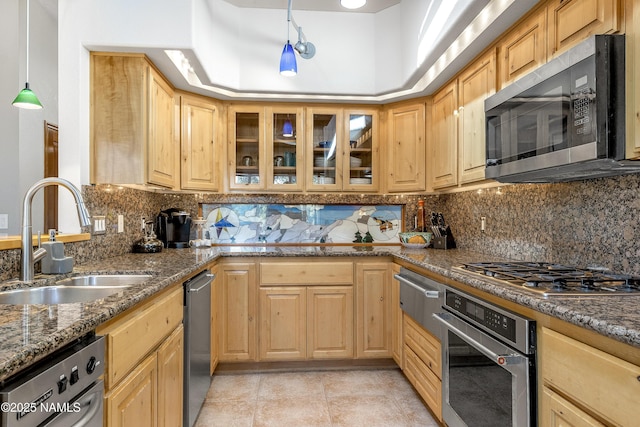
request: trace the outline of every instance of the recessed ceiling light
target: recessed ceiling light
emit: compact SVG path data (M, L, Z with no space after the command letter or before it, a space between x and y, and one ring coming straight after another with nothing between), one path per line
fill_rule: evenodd
M366 4L366 0L340 0L341 5L346 8L349 9L357 9L365 5Z

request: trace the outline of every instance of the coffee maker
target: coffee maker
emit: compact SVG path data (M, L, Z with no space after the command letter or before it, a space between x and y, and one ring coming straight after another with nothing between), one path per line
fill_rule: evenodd
M176 208L173 208L161 211L156 220L156 228L158 231L158 237L163 243L164 247L169 248L185 248L189 247L190 234L191 228L191 219L189 213Z

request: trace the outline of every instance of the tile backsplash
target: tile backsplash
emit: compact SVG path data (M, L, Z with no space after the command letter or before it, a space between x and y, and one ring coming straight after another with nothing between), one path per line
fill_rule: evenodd
M556 184L525 184L509 185L476 191L424 196L426 212L442 212L450 225L459 248L473 250L486 254L522 260L531 260L604 267L632 274L640 274L640 224L636 218L640 208L640 175L626 176ZM340 194L282 194L238 195L157 193L128 188L101 185L82 187L89 212L95 215L105 215L107 220L107 234L92 236L90 241L65 244L65 253L74 257L76 265L130 252L134 242L142 237L141 218L154 219L160 210L175 207L185 210L195 217L203 215L202 204L276 204L287 205L306 204L399 205L404 206L404 221L408 229L412 227L419 196ZM0 281L18 277L20 250L0 250ZM117 233L116 227L118 214L124 215L125 233ZM480 219L486 216L486 231L480 232Z

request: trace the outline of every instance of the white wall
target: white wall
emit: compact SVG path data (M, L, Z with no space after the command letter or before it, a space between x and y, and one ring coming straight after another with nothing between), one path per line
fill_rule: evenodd
M0 128L2 132L0 164L0 213L9 214L9 230L0 230L0 234L18 235L21 229L22 200L27 189L44 175L44 121L58 124L57 69L57 21L47 10L39 0L31 0L30 5L30 86L45 107L41 110L22 110L12 106L11 102L24 86L26 77L26 0L3 0L0 4L0 56L2 63L0 70ZM43 209L42 194L38 193L33 202L33 231L47 233L43 228Z

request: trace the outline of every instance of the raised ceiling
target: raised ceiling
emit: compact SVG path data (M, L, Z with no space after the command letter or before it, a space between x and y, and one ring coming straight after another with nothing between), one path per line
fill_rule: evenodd
M340 0L292 0L292 7L297 10L326 11L342 12L349 11L340 5ZM286 9L288 6L288 0L224 0L237 7L250 8L279 9ZM356 10L351 11L355 13L375 13L392 6L400 3L400 0L367 0L365 6Z

